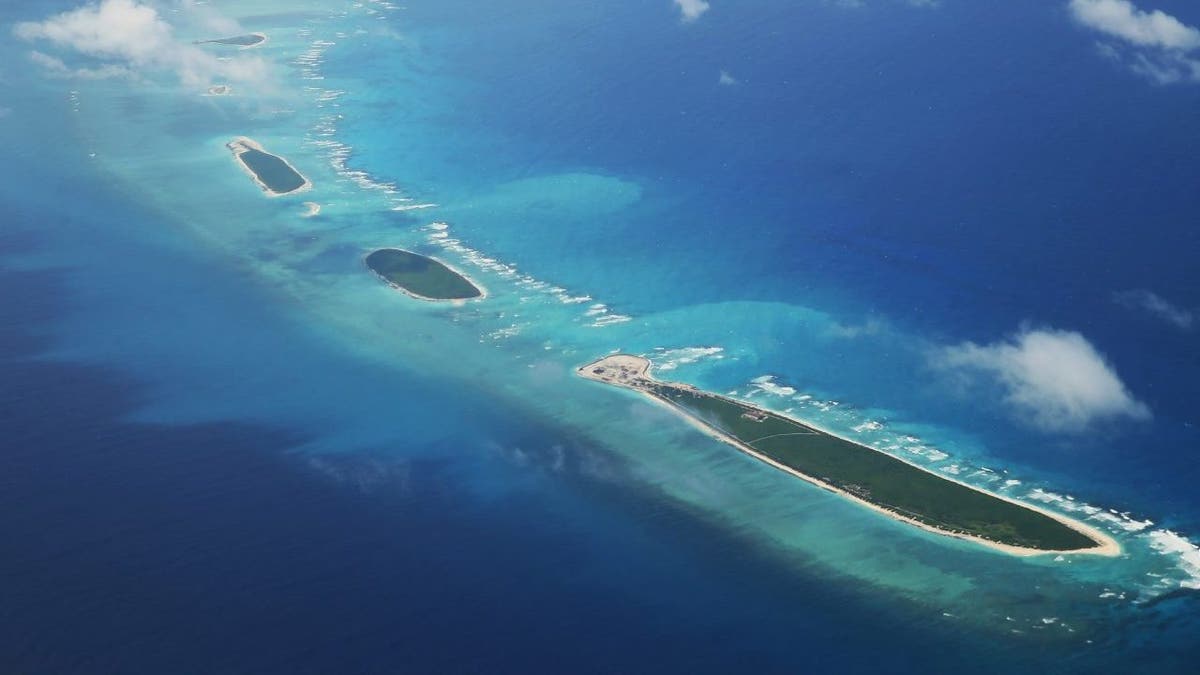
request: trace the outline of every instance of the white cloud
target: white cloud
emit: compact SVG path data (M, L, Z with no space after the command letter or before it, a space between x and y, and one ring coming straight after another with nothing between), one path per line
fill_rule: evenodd
M1156 83L1200 82L1200 60L1193 53L1200 48L1200 30L1160 10L1147 11L1140 9L1129 0L1070 0L1068 6L1075 20L1082 25L1099 32L1109 41L1099 43L1100 52L1107 58L1125 65L1134 72Z
M51 56L39 51L32 51L29 55L31 61L47 70L55 72L66 72L70 70L68 66L59 58Z
M1025 328L1010 339L986 345L969 342L937 350L933 356L934 366L971 379L982 374L991 378L1005 390L1004 401L1021 420L1046 431L1076 432L1085 430L1095 422L1120 418L1143 420L1151 418L1150 408L1132 396L1107 360L1079 332Z
M710 9L710 4L705 0L672 0L681 13L681 17L684 22L691 22L697 20L702 15Z
M726 70L720 70L719 74L718 83L721 85L731 86L739 84L738 80Z
M1192 328L1197 317L1193 311L1177 306L1153 292L1145 289L1138 289L1115 293L1113 297L1114 301L1125 307L1142 311L1178 328L1187 330Z
M1136 53L1127 59L1127 65L1134 72L1158 84L1164 85L1188 82L1200 82L1200 59L1194 58L1178 53L1169 53L1158 55L1150 55L1143 53Z
M1200 30L1186 25L1174 17L1159 10L1149 11L1140 10L1129 0L1070 0L1070 8L1076 20L1084 25L1124 41L1141 46L1188 50L1200 47Z
M190 24L209 34L224 37L244 33L243 29L236 21L224 16L207 4L207 0L179 0L179 8L188 20Z
M43 70L54 76L84 79L103 79L127 77L131 77L135 74L126 67L113 64L107 64L92 68L71 68L61 59L36 50L29 53L30 60L43 68Z
M217 81L260 82L266 80L267 66L261 59L244 57L223 59L203 49L175 37L173 28L152 5L136 0L103 0L98 4L90 4L50 17L42 22L25 22L15 25L14 34L25 41L44 41L63 51L71 52L88 60L88 65L76 68L69 66L62 57L33 52L31 59L55 73L88 77L123 75L132 76L147 76L155 72L171 72L187 87L206 87Z

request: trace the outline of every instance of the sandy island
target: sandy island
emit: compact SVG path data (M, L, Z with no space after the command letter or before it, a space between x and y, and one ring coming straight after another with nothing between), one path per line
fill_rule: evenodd
M226 145L231 150L237 162L262 190L270 196L275 197L309 191L313 186L312 182L284 158L265 151L262 145L247 137L238 137ZM304 182L297 188L281 192L275 190L268 185L246 162L242 155L253 150L278 159L282 162Z
M391 250L425 258L438 264L460 277L477 290L479 295L468 298L439 298L429 297L415 292L393 281L371 267L367 260L370 254L364 257L364 265L378 278L390 287L414 299L427 302L443 304L464 305L469 302L478 302L486 299L489 295L488 290L476 280L455 267L438 258L415 253L406 249L391 247L377 250L373 252Z
M315 217L321 213L322 208L319 203L309 201L302 204L306 210L302 215L302 217L309 218Z
M670 410L707 435L771 466L893 518L936 534L966 540L1017 556L1081 554L1115 557L1123 552L1118 542L1103 531L1063 515L982 489L947 476L943 476L898 457L888 456L937 477L1046 516L1094 541L1095 547L1067 550L1051 550L1031 548L1001 543L967 533L939 528L863 499L856 495L801 472L761 453L746 443L702 421L689 412L651 392L647 386L662 382L651 376L652 362L646 358L623 354L608 356L578 368L577 374L588 379L636 391ZM875 452L879 451L803 421L805 426ZM695 387L677 383L670 383L676 387L699 392ZM772 411L763 411L787 419L791 417ZM758 408L743 401L738 402L753 408Z

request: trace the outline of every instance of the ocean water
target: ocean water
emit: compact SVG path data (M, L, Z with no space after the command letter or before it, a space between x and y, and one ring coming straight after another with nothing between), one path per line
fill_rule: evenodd
M1114 303L1114 293L1147 287L1185 307L1198 307L1195 156L1200 88L1156 86L1098 57L1092 36L1043 3L839 6L835 3L718 3L699 21L683 24L670 3L370 2L213 2L211 10L271 39L251 53L271 68L270 84L211 97L162 73L140 80L55 78L29 66L4 68L0 135L8 152L0 249L3 283L4 608L0 660L12 672L422 672L838 670L914 672L968 667L999 672L1181 672L1200 655L1196 617L1200 580L1196 336ZM1122 558L1016 559L900 525L736 454L640 400L572 377L573 367L617 349L650 355L661 374L782 409L958 478L1088 520L1122 542ZM1021 424L989 384L966 393L929 363L939 346L1000 340L1025 325L1079 331L1104 354L1154 417L1064 435ZM415 303L379 284L361 265L366 252L389 244L437 254L486 285L488 301L449 308ZM245 134L287 159L315 183L303 196L268 199L238 169L224 143ZM74 6L30 1L0 8L5 27ZM183 39L208 38L185 12L163 10ZM2 46L6 63L27 64L30 45L16 38Z

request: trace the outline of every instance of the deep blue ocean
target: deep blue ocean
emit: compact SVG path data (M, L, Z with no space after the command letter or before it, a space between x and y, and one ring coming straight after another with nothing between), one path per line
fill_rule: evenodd
M146 4L174 31L158 57L131 57L118 45L82 51L13 27L78 7L73 0L3 3L0 117L0 485L0 673L909 672L1190 672L1200 660L1200 418L1200 229L1200 83L1157 83L1132 67L1139 51L1073 20L1067 2L719 2L689 22L671 2L635 3L308 0ZM1083 519L1119 539L1122 557L1014 558L893 522L741 456L635 398L572 377L570 369L617 349L651 357L662 376L753 399L982 487ZM970 350L1006 359L1023 336L1068 333L1087 343L1128 394L1119 411L1032 408L1011 371L956 369L948 356ZM418 304L376 283L360 263L364 252L388 244L438 255L488 287L487 301L448 308ZM266 198L236 166L223 144L244 134L285 156L315 184L304 195ZM227 31L262 31L271 39L253 51L191 44ZM1049 360L1035 365L1064 375L1033 393L1076 391L1075 373ZM1200 26L1195 6L1165 0L1153 7ZM241 81L229 65L254 58L270 77ZM117 62L133 71L116 76L91 69ZM202 95L229 75L229 96Z
M813 668L874 672L885 658L892 673L966 667L991 648L966 634L963 649L943 650L944 634L916 629L848 591L806 580L674 508L589 480L553 482L515 470L495 448L569 446L573 463L587 451L564 431L498 413L486 400L472 400L416 377L390 377L385 385L335 372L356 364L336 362L314 344L288 345L288 361L321 381L304 384L313 407L340 407L336 378L388 390L387 408L423 410L421 420L403 416L402 444L319 458L294 452L311 440L308 432L233 421L169 425L130 421L156 395L143 382L114 368L48 359L61 346L49 337L73 307L79 268L52 266L4 270L0 373L3 389L3 611L0 615L0 664L7 673L646 672L792 671ZM279 344L260 342L263 332L297 330L263 306L270 297L235 288L220 265L174 249L115 236L130 216L147 225L155 221L134 204L81 189L65 209L29 195L55 181L43 174L13 178L4 191L36 208L10 210L0 250L8 256L55 257L36 232L47 223L82 237L95 228L105 231L107 259L134 260L138 284L152 281L162 296L190 305L164 318L152 300L136 331L177 337L180 322L210 321L250 353L217 360L213 386L232 396L243 387L267 396L272 388L297 386L277 373L243 381L231 363L247 358L268 359ZM473 420L469 428L448 435L432 410ZM129 269L98 274L106 290L124 285ZM888 629L862 650L863 631L881 629ZM215 283L217 288L196 288L196 278Z

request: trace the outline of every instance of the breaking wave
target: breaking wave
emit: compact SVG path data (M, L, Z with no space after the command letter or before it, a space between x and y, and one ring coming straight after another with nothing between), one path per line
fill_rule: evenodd
M724 348L712 346L710 347L692 347L669 349L658 347L652 353L644 355L653 361L655 369L660 372L675 370L680 366L692 364L707 359L724 359Z

